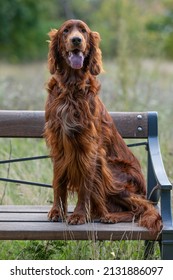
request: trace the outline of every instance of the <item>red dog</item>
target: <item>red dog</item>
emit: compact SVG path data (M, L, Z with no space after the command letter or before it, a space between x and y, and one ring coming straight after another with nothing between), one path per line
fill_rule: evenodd
M68 20L61 26L59 30L53 30L49 33L50 37L50 42L48 60L49 69L52 76L48 84L48 97L45 108L46 114L45 137L50 150L53 163L54 179L53 177L54 204L48 215L50 220L57 221L59 217L65 218L67 210L67 191L77 192L78 196L77 204L72 215L67 218L68 224L82 224L91 218L99 217L101 222L108 223L113 223L138 220L140 225L144 226L153 231L160 231L162 223L161 218L151 203L145 199L146 189L145 184L140 165L138 161L131 152L119 134L110 116L98 96L100 85L96 77L102 70L101 52L99 48L100 37L97 32L92 32L86 24L79 20Z

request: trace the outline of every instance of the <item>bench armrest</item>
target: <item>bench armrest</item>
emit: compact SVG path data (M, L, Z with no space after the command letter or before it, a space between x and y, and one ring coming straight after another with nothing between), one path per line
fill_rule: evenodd
M161 213L164 226L164 230L166 228L172 227L172 220L171 199L171 195L172 185L167 176L164 166L160 149L158 134L157 113L153 112L150 112L149 115L148 130L149 128L148 137L148 148L149 158L151 162L152 172L155 178L155 181L158 186L160 190L161 204Z
M149 137L148 142L149 153L150 155L152 165L156 180L161 190L171 190L172 188L172 186L167 176L162 159L158 137Z

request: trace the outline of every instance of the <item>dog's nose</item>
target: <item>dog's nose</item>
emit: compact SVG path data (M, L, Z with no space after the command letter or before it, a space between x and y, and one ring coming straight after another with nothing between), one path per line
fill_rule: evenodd
M80 37L73 37L71 40L74 46L77 46L81 44L82 40Z

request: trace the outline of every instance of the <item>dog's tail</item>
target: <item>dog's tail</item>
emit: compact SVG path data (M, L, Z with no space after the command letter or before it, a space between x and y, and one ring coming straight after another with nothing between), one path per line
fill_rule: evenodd
M146 199L134 194L127 198L128 202L129 207L130 205L131 210L134 214L135 219L138 221L139 226L141 226L145 227L154 233L156 232L160 232L163 226L161 217L157 210L152 203Z

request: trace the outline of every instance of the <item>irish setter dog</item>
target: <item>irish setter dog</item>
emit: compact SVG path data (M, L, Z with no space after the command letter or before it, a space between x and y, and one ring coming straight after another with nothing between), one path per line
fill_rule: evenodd
M48 215L49 219L57 222L59 218L66 219L67 207L67 191L77 192L78 200L73 213L67 217L67 222L74 225L78 224L82 224L93 218L99 218L101 222L108 223L129 222L135 220L141 225L153 231L160 231L162 225L161 218L151 203L145 199L146 191L145 182L141 170L140 164L122 139L115 126L105 107L98 96L100 85L96 77L102 70L102 61L101 52L99 48L100 37L97 32L92 32L86 24L79 20L68 20L57 30L51 30L49 34L50 38L49 45L48 64L50 72L52 76L48 84L48 96L45 108L45 116L46 120L45 129L45 136L47 144L50 148L50 153L53 163L53 171L54 175L53 179L54 201L53 206Z

